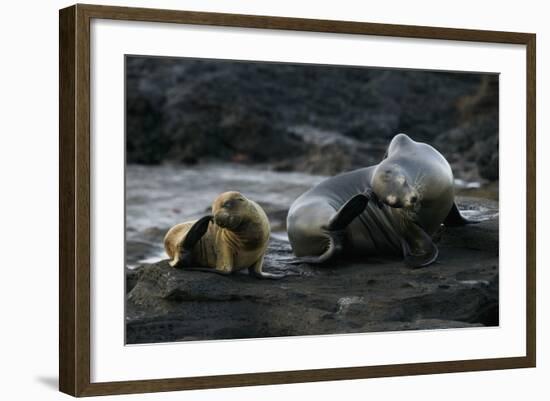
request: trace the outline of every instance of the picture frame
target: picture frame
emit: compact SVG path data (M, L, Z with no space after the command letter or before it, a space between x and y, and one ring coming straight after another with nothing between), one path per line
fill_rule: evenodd
M213 388L399 376L535 367L536 363L536 222L536 92L536 35L528 33L507 32L340 21L150 9L89 5L78 4L61 10L59 16L59 37L60 59L59 75L60 173L59 205L60 231L59 302L59 391L75 396L86 396ZM520 356L358 366L353 366L215 375L110 381L93 381L91 376L93 335L91 329L92 265L90 261L92 253L91 216L94 208L91 181L94 166L91 162L91 95L92 77L90 25L93 20L128 21L147 23L181 24L205 27L221 27L262 30L282 30L291 35L297 32L320 34L365 35L379 37L520 45L525 47L526 97L525 141L526 147L526 195L525 236L526 257L524 266L525 280L525 355Z

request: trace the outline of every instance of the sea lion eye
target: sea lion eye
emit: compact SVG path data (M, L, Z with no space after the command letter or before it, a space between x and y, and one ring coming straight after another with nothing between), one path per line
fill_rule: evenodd
M222 205L223 208L231 208L233 206L233 202L232 200L229 200L225 201Z

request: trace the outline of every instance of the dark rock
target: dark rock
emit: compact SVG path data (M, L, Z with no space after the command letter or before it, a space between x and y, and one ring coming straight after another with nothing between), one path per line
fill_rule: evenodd
M305 335L488 326L498 325L498 217L478 223L445 230L439 243L440 254L437 263L422 269L409 269L397 258L372 258L349 260L341 259L319 266L297 263L287 242L272 237L263 268L268 272L284 272L294 274L279 281L254 279L243 272L227 277L209 273L170 268L166 260L127 271L127 343L144 343L173 341ZM472 208L478 203L468 199L460 199L458 204L464 209ZM486 202L484 209L490 209L491 204Z
M469 95L462 97L457 104L458 117L457 126L443 133L436 138L435 142L442 151L447 153L451 163L464 165L464 161L470 161L475 163L480 177L493 181L497 181L499 177L499 124L499 95L498 76L485 75L481 77L480 83L476 91Z
M126 268L125 271L126 282L125 283L125 289L126 293L129 293L136 285L138 281L138 278L139 270L144 267L142 266L139 267L134 269L130 269Z
M127 58L127 159L129 163L152 164L171 161L193 164L203 161L218 160L246 163L273 162L276 169L331 174L380 162L390 138L398 132L405 132L414 139L435 144L450 161L457 172L493 180L498 179L498 75L455 73L276 63L267 63L131 56ZM311 140L320 132L333 141Z

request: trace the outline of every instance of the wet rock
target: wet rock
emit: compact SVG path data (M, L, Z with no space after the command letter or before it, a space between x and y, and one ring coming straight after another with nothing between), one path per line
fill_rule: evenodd
M144 343L173 341L305 335L488 326L498 325L498 219L492 213L496 204L485 201L483 218L494 217L475 224L445 230L438 244L440 252L437 262L425 268L409 269L397 258L370 258L350 260L344 258L319 266L297 263L287 242L273 237L265 258L264 270L268 272L285 272L293 275L281 280L258 280L243 272L227 277L209 273L170 268L166 260L127 271L127 343ZM471 199L460 198L461 208L480 209L482 205Z

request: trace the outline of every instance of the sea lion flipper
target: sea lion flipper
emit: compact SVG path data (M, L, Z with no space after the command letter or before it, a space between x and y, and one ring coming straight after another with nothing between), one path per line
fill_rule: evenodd
M448 227L454 227L463 226L469 224L476 223L463 217L458 208L456 204L457 203L453 203L452 207L444 221L443 224Z
M284 278L291 275L296 275L296 274L274 273L270 273L262 271L258 271L255 267L249 267L248 270L250 276L260 279L269 279L276 280Z
M360 193L354 196L347 201L330 219L327 227L329 231L337 231L345 229L356 217L364 211L369 201L369 197L365 194Z
M407 237L401 240L404 262L410 267L417 268L426 266L434 262L438 256L438 248L427 233L417 224L411 223L407 225Z
M181 242L181 247L189 250L193 248L198 241L203 237L207 230L209 224L213 217L210 214L201 218L194 223L186 234L185 239Z
M198 271L202 272L213 273L225 276L228 276L233 274L233 272L229 271L217 270L219 269L204 267L185 267L184 271Z
M329 241L327 248L321 255L315 256L304 256L298 257L295 261L289 262L292 264L308 263L313 264L321 264L327 261L337 254L342 251L345 238L345 233L343 229L339 231L328 231L327 233Z
M193 265L192 251L197 242L204 236L208 228L208 226L213 217L211 215L207 215L196 221L191 227L187 233L183 241L181 242L179 250L179 256L177 264L178 267L188 267Z
M260 279L280 279L285 277L285 275L281 274L267 273L262 271L264 258L263 256L255 262L252 266L248 267L248 272L250 276Z

